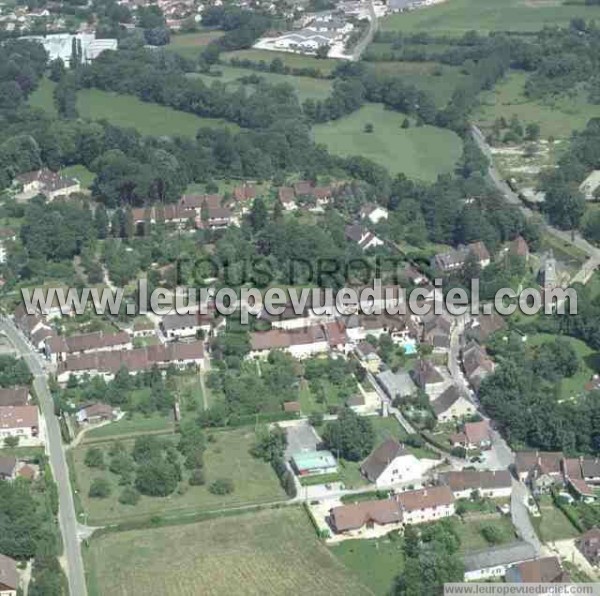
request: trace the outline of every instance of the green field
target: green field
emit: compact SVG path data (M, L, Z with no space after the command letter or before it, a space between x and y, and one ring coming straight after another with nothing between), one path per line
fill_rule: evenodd
M314 135L316 142L324 144L332 153L342 156L362 155L387 168L392 174L403 173L412 178L427 181L434 181L439 174L451 172L461 154L462 146L460 138L453 132L430 126L415 127L413 122L409 129L400 128L405 116L398 112L387 110L380 104L367 104L358 111L336 121L314 126ZM375 130L371 133L365 133L364 128L367 123L371 123Z
M84 554L90 596L119 596L139 594L159 594L163 596L194 596L198 594L209 596L232 596L245 595L266 596L295 595L364 596L373 593L360 580L353 569L348 569L316 538L314 530L304 511L296 507L215 519L188 525L105 534L92 540Z
M179 34L172 36L169 44L165 46L165 50L175 52L187 58L193 59L197 59L202 49L212 41L222 36L224 32L213 30L202 30L194 33Z
M441 4L390 16L381 20L381 30L394 30L406 32L422 31L433 34L461 35L470 30L475 30L481 33L492 31L514 31L518 32L537 31L547 26L567 26L572 18L582 18L587 20L600 18L600 6L566 5L559 0L447 0Z
M29 97L28 101L31 106L36 107L55 115L57 113L53 98L53 91L55 87L55 83L46 78L42 78L38 86Z
M220 119L204 118L156 104L143 102L133 96L116 94L95 89L86 89L78 92L77 97L77 107L80 117L94 119L105 119L118 126L135 128L143 135L164 136L178 135L195 137L197 130L202 127L226 127L232 130L240 129L236 125Z
M372 63L376 72L401 76L403 83L414 86L420 90L430 93L439 107L443 107L447 104L456 88L471 77L462 73L460 67L441 65L431 62L397 62L378 62Z
M532 517L531 520L538 536L542 542L548 542L576 537L579 533L569 521L567 517L553 504L550 496L543 496L540 501L541 517Z
M255 439L254 429L240 429L232 431L214 433L214 441L208 443L204 454L206 486L189 486L186 480L188 472L184 470L184 480L180 485L184 489L164 498L152 497L142 497L135 507L120 504L117 500L122 488L118 486L118 477L106 470L102 471L89 468L84 463L85 454L90 444L82 443L71 452L81 503L90 524L114 523L156 515L175 517L202 511L219 509L243 505L285 500L285 495L270 465L251 456L249 450ZM87 496L91 482L95 477L105 477L110 481L112 488L111 495L105 499L93 499ZM208 485L217 478L228 478L234 481L235 491L228 495L214 495L208 491ZM108 440L102 443L94 442L93 445L107 451L112 441ZM128 447L132 447L133 439L122 441Z
M590 118L600 117L600 105L595 105L588 103L583 92L578 94L573 98L562 97L549 102L534 101L527 98L524 94L524 87L527 77L523 72L512 72L499 83L492 91L483 93L481 97L481 105L474 115L475 119L484 127L491 125L495 119L503 117L508 121L514 114L524 123L535 122L540 125L542 138L553 136L557 139L568 139L573 131L583 129Z
M270 84L281 84L286 83L291 85L296 91L298 96L301 101L308 98L319 99L325 99L331 94L332 86L331 81L324 79L320 79L264 72L224 65L218 65L214 70L215 74L220 72L222 76L213 76L208 74L192 73L189 76L203 80L206 84L210 85L217 81L235 86L235 82L242 77L254 75L260 77ZM246 88L252 88L252 85L246 85Z
M324 74L329 74L341 61L334 59L319 59L309 56L285 52L276 52L268 50L252 49L245 50L238 50L222 54L222 59L226 61L231 58L246 59L258 62L262 61L269 63L276 58L280 58L284 64L292 68L314 68L319 70Z
M362 582L372 590L375 595L388 596L393 585L395 577L400 574L404 566L403 545L403 540L397 533L379 539L363 540L351 540L343 542L330 548L331 552L350 569L355 570Z

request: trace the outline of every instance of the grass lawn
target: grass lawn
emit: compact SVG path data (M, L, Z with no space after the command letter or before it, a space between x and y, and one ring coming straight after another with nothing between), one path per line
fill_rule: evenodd
M540 506L542 515L539 517L532 517L532 523L538 536L543 542L548 542L575 537L580 534L569 521L567 517L553 504L550 496L542 496Z
M276 58L280 58L285 65L291 68L309 68L318 69L322 74L326 75L330 74L341 61L334 59L317 59L314 57L286 52L277 52L268 50L252 49L244 49L221 54L222 60L226 61L231 58L246 59L258 62L263 61L267 63L271 62Z
M105 119L119 126L136 128L143 135L163 136L178 135L195 137L197 130L202 127L224 127L234 130L240 129L236 125L220 119L202 118L195 115L156 104L143 102L134 96L117 94L94 89L85 89L77 92L77 107L81 117L93 119Z
M565 336L559 336L570 343L580 358L580 370L572 377L563 379L559 382L560 394L563 399L567 399L575 397L583 391L584 386L594 374L600 373L600 353L596 352L583 341L573 338ZM527 345L531 346L535 346L554 341L558 336L550 334L537 334L528 337Z
M121 596L125 594L153 594L187 596L202 594L213 596L242 594L262 596L287 594L312 596L319 593L334 596L355 596L371 594L371 590L362 584L355 570L349 569L317 539L313 528L304 511L295 507L214 519L187 525L107 534L91 540L91 545L84 553L90 596Z
M408 435L405 430L401 426L395 417L389 417L385 418L381 417L370 417L374 427L376 435L376 445L389 438L394 438L400 441L404 441ZM418 458L424 458L437 459L438 456L436 452L426 447L417 447L407 446L407 449Z
M515 531L510 516L502 516L498 514L488 519L471 519L467 517L464 521L459 519L454 520L454 524L461 541L461 552L470 552L486 548L492 546L483 536L482 531L486 526L492 526L500 531L500 542L497 544L503 544L516 540Z
M238 79L252 75L258 76L270 84L290 84L296 91L300 101L310 98L317 99L325 99L331 94L332 86L331 81L325 79L279 74L267 72L259 72L254 70L225 65L217 65L214 69L215 74L221 72L221 76L213 76L208 74L196 73L189 74L193 77L199 78L209 85L217 81L222 83L235 85L235 83ZM250 84L245 87L252 87Z
M170 42L164 49L168 51L172 51L177 53L186 58L193 59L197 59L202 49L212 41L220 37L225 33L217 30L202 30L197 32L174 35L171 36Z
M139 434L160 431L169 432L174 432L173 418L170 416L164 416L160 414L154 414L147 416L138 413L134 413L131 418L127 415L120 420L98 428L90 429L85 436L86 441L93 439L104 439L135 434Z
M353 489L365 486L369 486L370 484L362 475L360 471L360 462L352 462L341 459L338 460L339 478L346 488Z
M402 571L404 564L402 548L403 542L401 537L395 534L395 538L386 537L369 540L352 540L343 542L330 548L331 552L343 563L357 574L365 585L369 587L376 595L385 596L389 594L395 578Z
M470 30L475 30L481 33L492 31L512 31L523 32L540 30L548 25L567 26L572 18L581 18L587 20L600 18L600 8L596 6L568 5L552 0L485 0L448 0L440 5L392 15L380 21L382 30L394 30L407 32L424 31L434 35L439 34L461 35Z
M95 178L95 174L82 165L72 165L61 169L60 173L62 176L69 177L77 179L80 183L82 187L86 188L90 188Z
M403 83L413 85L420 90L430 93L439 107L444 107L448 102L457 86L469 79L469 75L462 74L460 67L441 65L431 62L407 62L396 61L392 62L377 62L372 64L376 72L402 76Z
M40 80L39 86L30 94L28 102L31 106L39 108L51 114L56 115L57 111L54 103L53 92L56 84L45 77Z
M13 448L5 447L2 443L2 447L0 449L0 457L15 457L19 459L32 459L41 456L43 456L45 452L43 447L20 447L18 446Z
M462 148L461 140L454 132L430 126L417 127L413 125L407 129L400 128L405 116L398 112L387 110L380 104L367 104L358 111L336 121L320 124L314 127L314 136L316 141L325 145L334 154L345 156L360 155L370 159L385 167L393 174L402 172L409 177L426 181L434 181L439 174L451 172L460 156ZM363 130L368 122L374 126L373 133L367 133Z
M481 105L475 114L475 118L484 127L491 125L494 120L503 116L508 121L515 113L521 121L525 123L535 122L540 125L542 138L553 136L557 139L568 139L573 131L583 129L590 118L600 117L600 105L595 105L588 103L584 94L580 94L573 98L564 97L548 102L535 101L528 98L524 95L524 86L528 76L521 72L512 72L499 83L492 91L483 93L481 97ZM597 14L600 18L600 7Z
M208 442L204 456L206 481L206 486L189 486L186 480L188 472L184 470L184 480L180 485L184 490L165 498L143 497L135 507L120 504L117 500L122 488L118 486L118 478L107 470L101 471L88 468L84 463L85 454L90 444L85 443L75 448L72 453L79 493L84 510L89 514L89 524L114 523L156 515L164 517L184 515L195 512L282 500L286 497L270 465L251 456L249 452L255 437L253 429L246 428L214 433L214 442ZM112 485L111 495L105 499L92 499L87 496L92 479L100 476L106 477ZM208 491L208 485L217 478L228 478L234 480L235 490L231 495L214 495ZM108 439L105 443L93 443L107 452L111 443ZM133 438L122 441L129 449L133 444Z

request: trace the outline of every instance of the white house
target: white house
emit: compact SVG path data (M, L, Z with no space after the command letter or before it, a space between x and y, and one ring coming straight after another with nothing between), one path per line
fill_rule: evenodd
M318 325L314 325L303 329L291 330L273 329L263 332L255 332L250 334L250 338L251 350L247 358L267 357L270 351L279 349L287 352L299 359L306 358L316 354L328 352L330 345L323 329Z
M455 420L461 420L476 413L476 407L461 393L456 385L450 385L441 395L431 402L432 408L439 422L447 422Z
M389 486L400 483L415 482L420 482L422 478L422 469L418 459L395 440L390 438L385 441L372 451L370 455L365 459L361 466L361 472L369 481L374 483L379 487Z
M19 444L28 446L37 445L42 443L40 424L39 423L38 410L36 406L25 405L23 406L0 406L0 444L8 437L15 437L19 438Z
M378 205L370 203L363 206L360 213L363 219L368 219L372 224L376 224L381 221L388 219L388 210Z
M476 491L483 497L494 498L499 498L510 497L512 490L512 482L509 470L462 470L460 471L450 471L440 475L439 481L450 487L456 499L463 498L470 498L473 492Z
M454 497L449 487L445 486L433 486L417 490L400 493L396 497L403 514L403 520L405 524L425 523L449 517L455 514Z

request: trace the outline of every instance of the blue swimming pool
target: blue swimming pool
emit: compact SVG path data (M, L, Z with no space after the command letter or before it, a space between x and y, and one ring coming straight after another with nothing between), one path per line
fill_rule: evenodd
M413 355L417 353L417 345L416 340L410 339L411 340L406 340L402 345L403 348L406 355Z

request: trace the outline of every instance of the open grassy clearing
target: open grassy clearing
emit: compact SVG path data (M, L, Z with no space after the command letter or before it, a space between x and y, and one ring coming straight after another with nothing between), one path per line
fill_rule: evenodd
M62 176L74 178L78 180L83 188L90 188L95 178L95 174L82 165L72 165L61 169L60 173Z
M565 336L560 336L572 346L580 358L580 366L579 370L573 377L565 378L559 382L559 388L562 399L569 399L581 394L585 385L591 378L595 374L600 373L600 353L596 352L583 341L573 338ZM527 345L532 346L536 346L550 342L554 342L557 336L550 334L539 333L528 337Z
M484 127L490 127L495 119L503 117L508 121L515 114L523 123L536 122L540 125L542 138L553 137L557 139L568 139L573 131L583 129L590 118L600 117L600 105L594 105L587 102L585 94L581 93L572 98L563 97L550 102L532 101L524 95L524 88L527 76L524 72L512 72L489 92L484 92L481 96L481 105L474 115L476 120Z
M182 56L191 59L197 59L202 49L210 43L224 34L222 31L214 30L202 30L197 32L174 35L171 38L170 42L164 49L168 51L176 52Z
M120 420L97 428L93 428L86 432L85 437L85 441L100 439L104 439L135 434L163 431L166 433L170 432L174 432L174 425L172 416L165 416L157 413L147 416L134 412L131 416L127 415Z
M430 93L439 107L443 107L447 104L456 88L471 77L462 73L460 67L442 65L432 62L377 62L371 64L377 72L401 76L403 83L412 85L425 92Z
M53 92L56 84L45 77L40 80L39 86L30 94L28 102L31 106L39 108L51 114L56 115L57 113L53 97Z
M211 433L215 440L208 442L204 455L206 482L205 486L189 486L187 482L188 471L183 471L184 480L180 483L181 491L177 490L169 497L142 497L134 508L117 502L123 487L118 487L118 477L107 470L91 469L83 463L89 444L79 445L71 452L79 495L83 508L88 515L90 524L114 523L156 515L164 517L185 515L195 512L276 501L285 499L285 495L270 465L251 456L249 450L255 439L253 428L243 428L238 430ZM92 499L87 495L93 478L103 477L110 481L112 491L107 499ZM228 478L234 481L235 491L228 495L214 495L208 491L208 485L217 478ZM102 443L94 442L94 446L108 451L112 441L108 440ZM133 439L127 439L122 442L129 450L133 445Z
M376 434L376 445L389 438L393 438L401 442L405 441L408 435L398 422L395 417L390 416L385 418L381 417L373 417L371 418ZM423 458L436 459L439 457L436 452L428 448L426 445L422 447L414 447L406 445L407 449L418 458Z
M580 534L569 521L567 517L553 504L550 496L546 495L541 498L540 505L542 515L538 517L532 517L532 523L539 538L544 542L548 542L576 537Z
M404 566L403 548L403 538L396 533L382 538L367 540L351 540L343 542L330 548L331 552L350 569L356 572L364 584L370 588L377 595L386 596L390 593L395 577L401 573Z
M200 127L224 127L234 131L240 128L234 124L220 119L202 118L195 115L156 104L143 102L133 96L116 94L95 89L86 89L77 92L77 108L81 117L98 120L105 119L119 126L136 128L141 134L157 136L195 136Z
M316 141L325 145L332 153L342 156L360 155L371 159L389 170L392 174L403 173L412 178L427 181L434 181L439 174L451 172L460 156L462 148L461 140L455 133L432 126L415 127L414 120L410 128L404 130L401 126L405 116L398 112L387 110L380 104L367 104L358 111L336 121L314 126L314 136ZM365 127L368 123L372 124L374 129L372 133L365 132Z
M509 543L516 539L515 531L510 516L503 516L499 514L494 514L485 519L475 519L467 517L463 520L458 519L454 520L454 526L461 540L461 552L465 553L487 548L491 546L482 533L482 530L487 526L492 526L499 531L499 544Z
M237 81L241 78L253 75L260 77L266 82L270 84L282 84L286 83L292 86L295 90L300 100L302 101L308 98L317 99L325 99L331 94L332 86L331 81L324 79L320 79L258 71L225 65L218 65L214 70L214 74L221 73L220 77L209 74L197 73L192 73L188 76L199 78L209 85L217 81L223 83L235 86ZM248 89L252 89L254 85L244 85Z
M287 66L291 68L311 68L320 70L325 75L330 74L341 61L334 59L319 59L309 56L284 52L278 52L266 50L254 49L246 49L244 50L238 50L222 54L222 59L226 61L231 58L246 59L258 62L263 61L268 64L278 57Z
M504 31L524 32L541 30L546 26L567 26L572 18L595 19L600 18L600 6L567 5L559 0L495 0L446 0L445 2L435 6L392 15L381 20L381 30L394 30L408 32L422 31L435 34L461 35L470 30L475 30L479 32Z
M297 595L364 596L372 593L368 587L361 584L358 576L343 564L316 538L314 530L304 511L295 507L216 519L182 526L111 533L92 540L89 549L84 551L90 596L106 596L132 594L153 594L185 596L266 595L292 594Z

